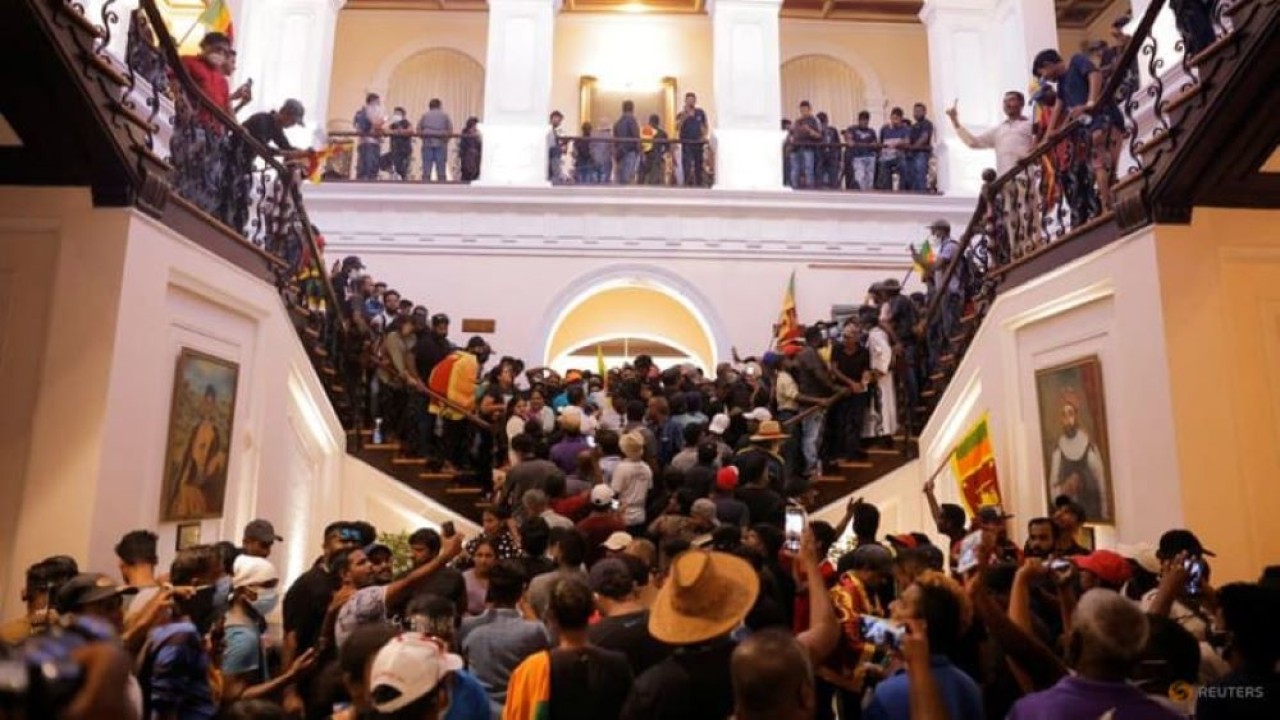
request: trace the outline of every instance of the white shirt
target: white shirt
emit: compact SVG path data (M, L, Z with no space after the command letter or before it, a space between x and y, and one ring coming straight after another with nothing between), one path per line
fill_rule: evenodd
M651 469L644 462L626 459L620 462L613 471L610 485L617 495L622 512L623 521L628 526L644 524L646 518L645 501L653 479Z
M1018 161L1030 154L1035 144L1032 121L1026 118L1009 119L979 135L975 136L958 123L954 126L958 135L968 147L976 149L994 149L996 153L996 170L998 175L1002 175L1016 165Z

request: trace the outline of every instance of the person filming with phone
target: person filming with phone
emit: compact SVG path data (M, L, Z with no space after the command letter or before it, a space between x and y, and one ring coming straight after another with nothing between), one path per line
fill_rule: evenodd
M1156 555L1161 564L1160 581L1158 587L1144 595L1140 604L1145 613L1168 617L1192 634L1201 645L1201 678L1211 680L1220 678L1229 671L1226 663L1211 647L1214 614L1216 610L1216 593L1210 582L1210 567L1205 557L1215 557L1213 552L1205 548L1194 533L1185 529L1174 529L1164 533L1159 540Z

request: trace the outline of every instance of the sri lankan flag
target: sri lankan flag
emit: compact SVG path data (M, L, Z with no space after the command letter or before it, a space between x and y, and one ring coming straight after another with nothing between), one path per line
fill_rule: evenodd
M915 269L917 273L923 276L928 268L932 267L936 259L936 253L933 247L930 239L926 239L920 247L913 263Z
M781 352L785 352L787 348L802 345L795 299L795 273L793 269L785 293L780 314L775 330L775 347Z
M231 14L225 0L205 0L205 8L196 21L205 26L210 31L216 31L225 34L229 39L234 40L234 32Z
M997 475L993 448L990 437L988 416L985 412L977 423L970 428L951 453L951 468L958 482L960 494L967 511L972 515L976 514L979 507L986 505L1003 506Z
M476 402L476 391L478 364L476 356L464 351L455 351L437 364L431 371L428 381L428 388L438 395L443 396L452 402L453 408L432 399L429 408L430 412L451 420L462 419L463 414L453 407L464 409L469 413L474 411Z

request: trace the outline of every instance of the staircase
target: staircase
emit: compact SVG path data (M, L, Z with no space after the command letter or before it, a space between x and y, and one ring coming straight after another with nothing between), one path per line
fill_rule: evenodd
M1113 98L1125 120L1121 139L1101 146L1077 119L1046 138L1030 155L1001 177L987 169L978 205L958 241L970 269L962 284L963 310L957 329L948 338L937 332L942 310L938 293L931 300L922 325L930 329L924 352L937 355L913 411L919 426L927 423L999 293L1046 273L1153 222L1187 223L1196 204L1236 207L1280 207L1280 178L1256 172L1280 142L1280 126L1273 121L1280 109L1280 0L1216 0L1209 4L1216 39L1193 57L1185 54L1181 38L1173 48L1163 47L1152 31L1158 15L1167 10L1168 0L1154 0L1147 8L1116 67L1121 69L1107 78L1101 98ZM1108 208L1090 182L1081 185L1063 177L1073 158L1096 150L1118 153L1119 161L1111 187L1112 200ZM958 265L952 264L936 286L947 287Z

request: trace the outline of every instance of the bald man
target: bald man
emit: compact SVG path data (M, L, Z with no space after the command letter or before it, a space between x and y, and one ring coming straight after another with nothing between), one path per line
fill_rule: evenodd
M815 703L814 680L808 650L787 631L779 629L767 629L753 634L736 648L731 658L731 671L734 690L736 720L810 720L814 717Z

